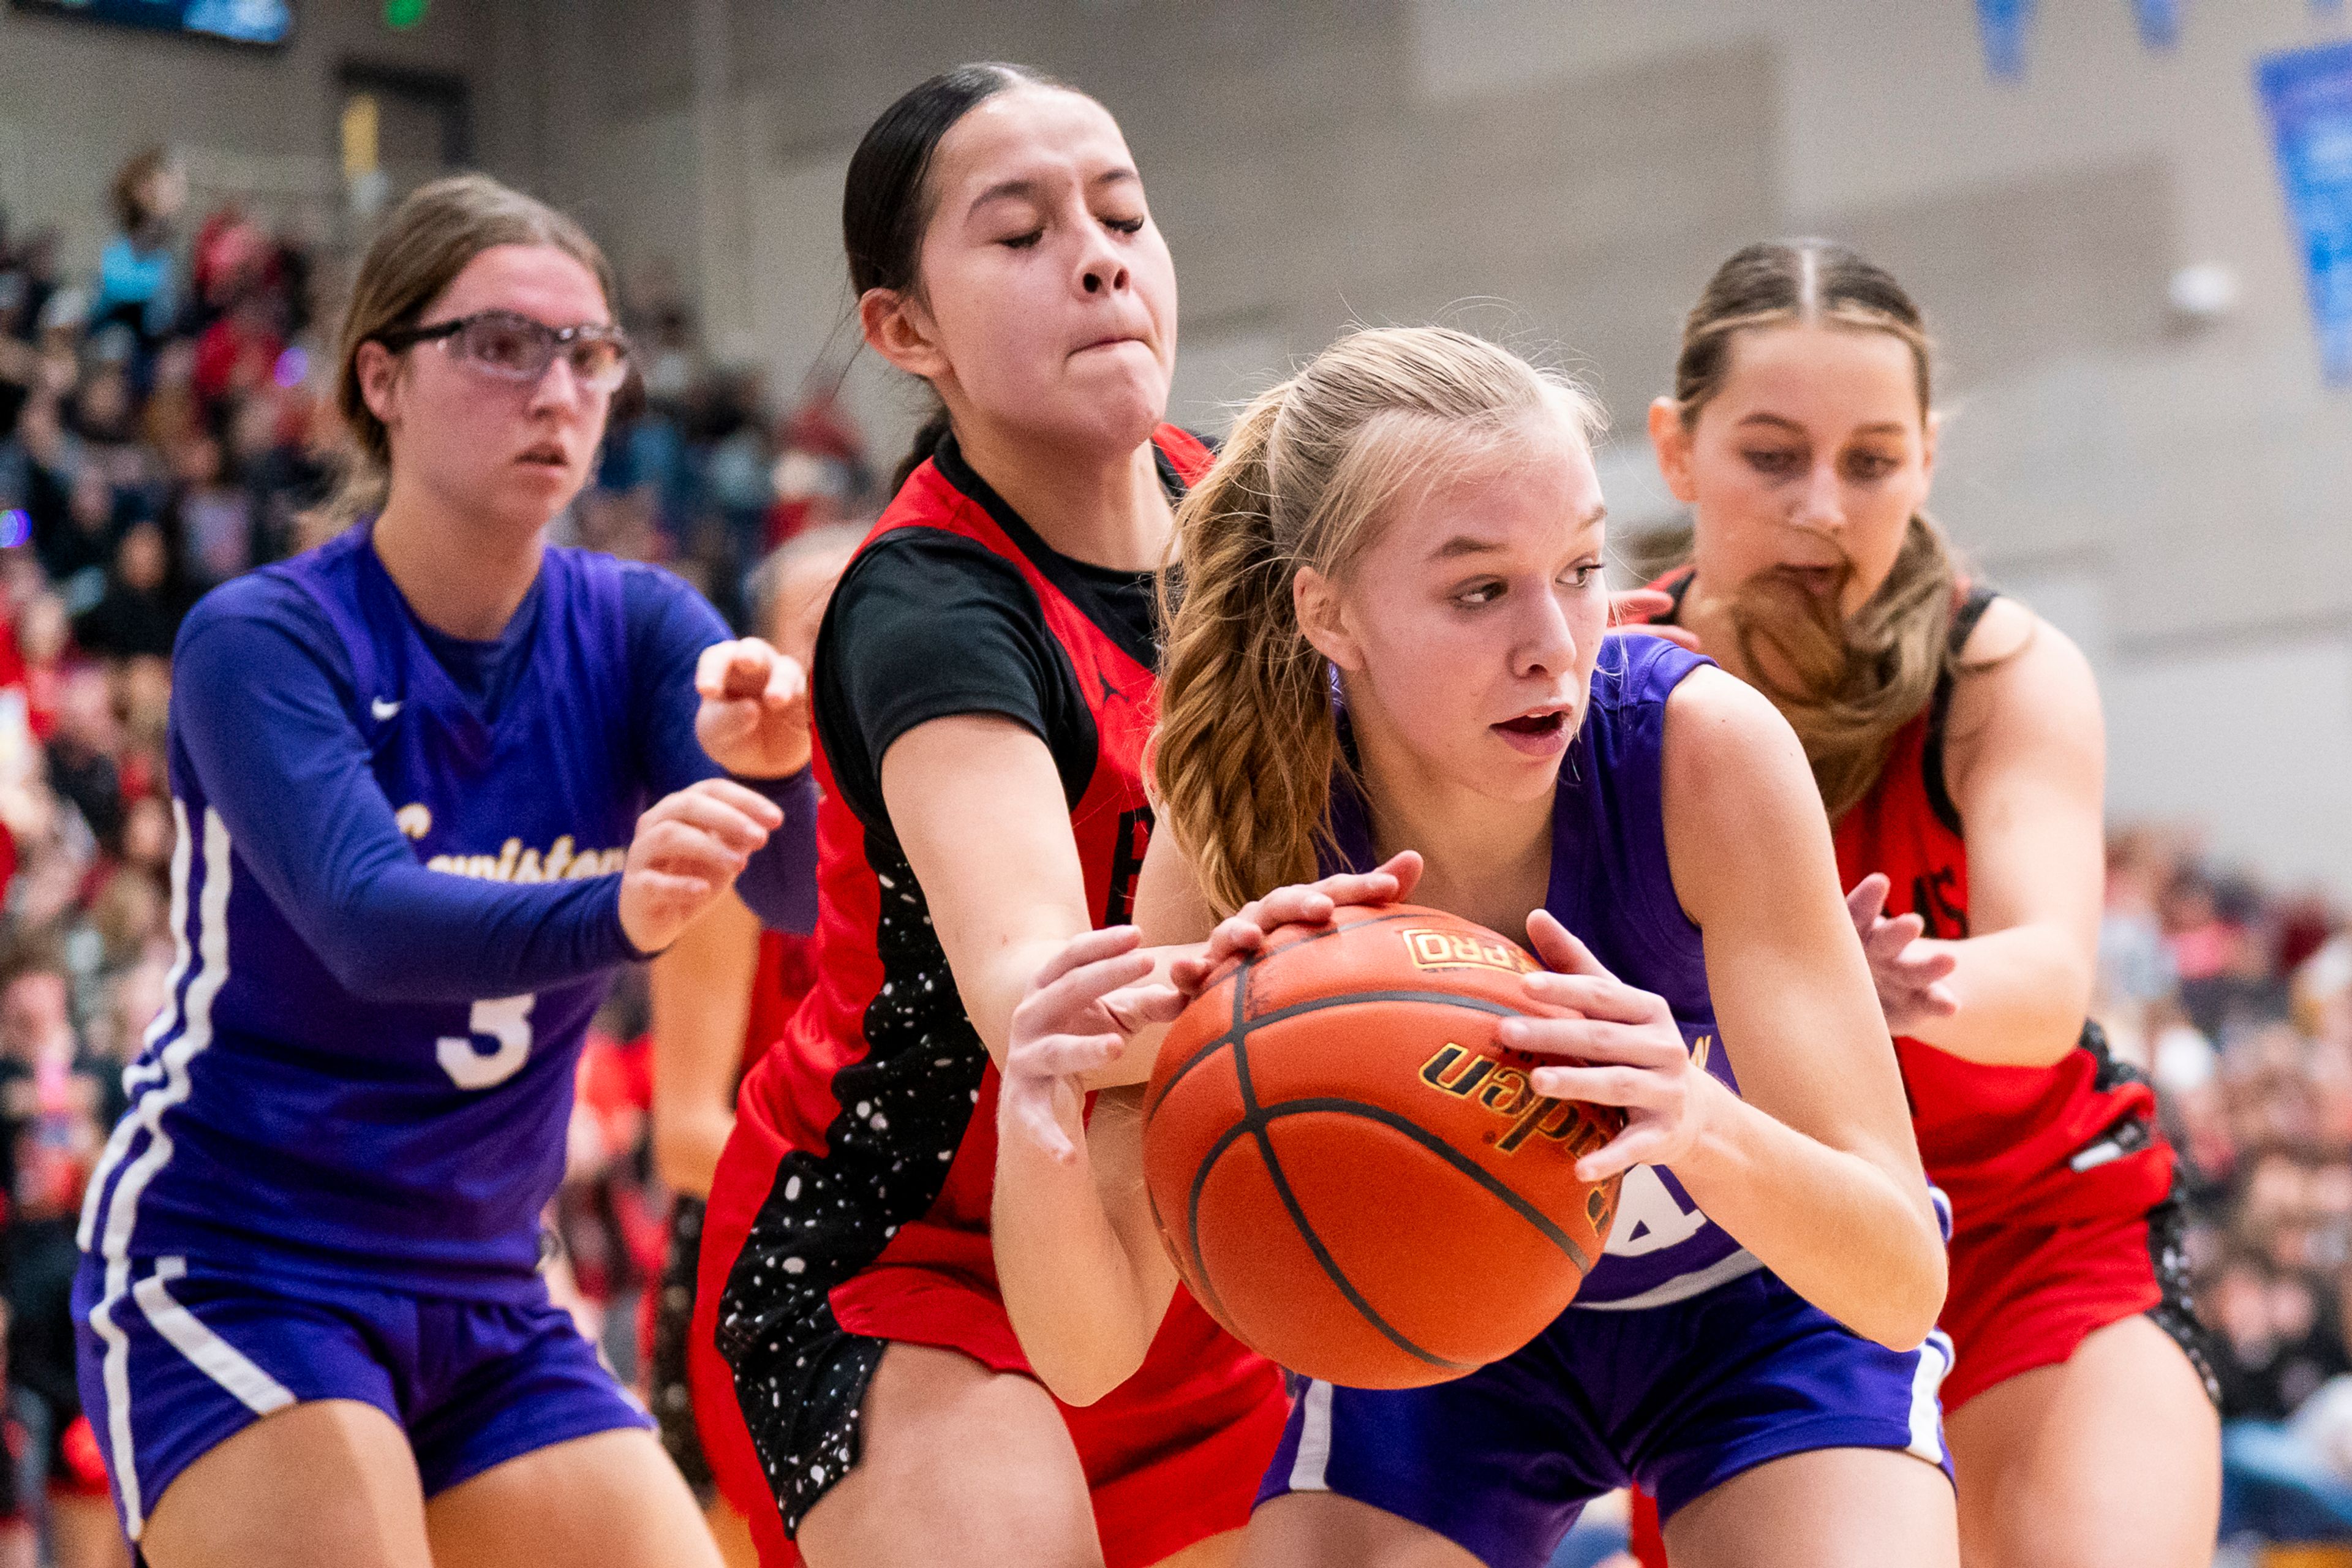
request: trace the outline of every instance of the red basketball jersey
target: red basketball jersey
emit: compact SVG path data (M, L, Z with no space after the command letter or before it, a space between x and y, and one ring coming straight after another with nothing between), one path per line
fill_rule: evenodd
M1895 1044L1927 1174L1950 1199L1958 1233L2011 1219L2046 1226L2101 1215L2143 1213L2164 1200L2171 1184L2173 1154L2154 1126L2155 1093L2144 1077L2109 1054L2102 1031L2087 1020L2077 1048L2046 1068L1975 1063L1913 1038L1896 1037ZM1925 709L1896 734L1873 789L1833 826L1841 880L1849 889L1874 871L1890 878L1887 914L1918 913L1931 939L1969 936L1968 858L1962 822L1945 788L1943 730L1952 691L1947 678ZM1966 592L1953 622L1953 647L1962 646L1995 595L1979 588ZM1680 600L1691 573L1684 567L1654 584Z
M820 735L814 761L824 793L818 823L821 910L815 935L814 984L775 1047L752 1068L741 1097L741 1114L766 1123L784 1144L815 1156L811 1180L843 1186L843 1213L819 1215L824 1277L790 1282L825 1287L837 1322L855 1334L959 1346L992 1363L1020 1360L997 1295L990 1229L999 1076L965 1020L919 893L898 848L869 830L843 798ZM1145 792L1144 751L1156 714L1156 673L1129 654L1081 604L1086 593L1016 519L961 490L929 460L911 474L866 542L904 528L940 529L977 543L1019 570L1084 694L1098 740L1091 776L1069 815L1096 924L1125 921L1153 820ZM1181 1289L1144 1369L1113 1398L1274 1377L1267 1363L1228 1336ZM1190 434L1162 425L1154 438L1164 460L1187 485L1206 470L1213 455ZM741 1194L714 1194L714 1210Z

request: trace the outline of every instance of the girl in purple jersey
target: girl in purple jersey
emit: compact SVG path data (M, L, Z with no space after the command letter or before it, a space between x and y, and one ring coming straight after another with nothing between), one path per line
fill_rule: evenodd
M1796 737L1748 689L1664 640L1604 637L1603 510L1589 444L1594 412L1575 391L1497 348L1445 330L1360 331L1253 404L1180 518L1185 590L1172 626L1155 764L1165 830L1146 857L1134 927L1074 941L1015 1015L1001 1107L995 1242L1007 1307L1037 1372L1066 1399L1095 1398L1134 1366L1174 1280L1147 1212L1131 1091L1106 1091L1082 1123L1080 1078L1171 1015L1213 959L1255 947L1270 893L1295 906L1319 868L1345 899L1381 856L1416 900L1506 931L1523 927L1551 972L1528 977L1529 994L1581 1016L1507 1023L1508 1044L1564 1060L1532 1075L1538 1092L1625 1108L1624 1132L1579 1163L1581 1178L1627 1175L1610 1250L1575 1306L1518 1353L1452 1384L1388 1393L1307 1385L1248 1529L1244 1563L1538 1567L1590 1499L1638 1479L1660 1490L1677 1567L1955 1563L1954 1512L1933 1394L1948 1353L1930 1334L1944 1287L1943 1253L1887 1037ZM1206 941L1205 955L1173 962L1176 987L1152 985L1141 944Z
M806 731L798 665L728 638L715 614L674 575L546 542L546 530L587 479L626 359L604 258L570 219L483 176L428 184L391 216L360 268L343 330L339 395L371 489L351 530L312 552L223 584L190 615L178 646L169 744L174 814L173 995L125 1081L132 1100L89 1189L76 1292L80 1380L125 1527L152 1568L718 1564L716 1552L675 1468L538 1277L539 1215L560 1177L579 1045L609 973L667 946L731 884L771 921L806 929L813 901Z

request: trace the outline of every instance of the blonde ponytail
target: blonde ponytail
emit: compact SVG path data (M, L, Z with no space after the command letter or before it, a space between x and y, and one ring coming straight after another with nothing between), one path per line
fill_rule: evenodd
M1200 885L1220 914L1230 912L1269 888L1314 877L1317 838L1328 818L1332 768L1340 757L1328 665L1299 630L1290 584L1297 563L1276 541L1267 453L1287 385L1258 396L1234 427L1213 468L1179 508L1177 538L1185 584L1181 606L1162 603L1170 628L1152 765L1166 825L1192 857Z

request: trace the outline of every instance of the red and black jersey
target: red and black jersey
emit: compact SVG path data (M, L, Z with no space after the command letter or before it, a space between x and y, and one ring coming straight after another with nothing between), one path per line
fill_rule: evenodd
M1976 1063L1912 1038L1897 1037L1895 1044L1927 1174L1952 1202L1956 1233L2013 1220L2049 1226L2105 1215L2140 1215L2166 1200L2172 1179L2173 1152L2154 1128L2155 1093L2142 1074L2111 1056L2098 1026L2086 1020L2078 1048L2046 1068ZM1969 936L1968 858L1962 821L1946 789L1943 738L1953 689L1947 675L1926 709L1896 733L1873 789L1833 825L1841 881L1848 889L1874 871L1889 876L1888 915L1917 912L1930 938L1958 939ZM1954 616L1952 647L1961 648L1996 595L1980 587L1965 591ZM1684 567L1654 584L1679 603L1692 574Z
M1092 912L1098 925L1127 920L1152 819L1145 791L1144 752L1157 708L1150 626L1110 602L1104 574L1054 552L961 459L951 437L911 475L842 578L815 658L820 907L813 990L743 1084L736 1142L776 1149L775 1159L723 1163L711 1200L710 1234L730 1249L713 1325L718 1350L739 1373L764 1349L809 1338L809 1323L827 1319L852 1336L953 1347L998 1370L1026 1370L997 1290L990 1230L999 1074L965 1011L920 887L889 827L878 784L880 753L912 723L952 712L1000 712L1034 728L1055 755ZM1278 1379L1269 1364L1230 1338L1181 1290L1140 1372L1085 1415L1148 1433L1227 1405L1281 1407ZM866 643L864 662L839 657L839 619L863 604L867 635L896 603L965 626L1012 681L958 668L956 651L903 646L926 632L921 619L906 620L896 643ZM1204 473L1212 455L1195 437L1163 425L1154 437L1164 479L1181 488ZM810 1496L839 1462L821 1456L793 1495ZM792 1500L773 1477L789 1531L798 1528ZM756 1442L769 1413L744 1406Z

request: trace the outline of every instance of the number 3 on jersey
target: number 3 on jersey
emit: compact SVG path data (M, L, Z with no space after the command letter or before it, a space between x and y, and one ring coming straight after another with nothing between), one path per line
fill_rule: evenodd
M470 1009L468 1037L441 1037L437 1041L437 1061L459 1088L474 1091L493 1087L518 1073L529 1057L533 1037L529 1016L535 1001L535 993L476 1001ZM495 1048L485 1052L476 1043L483 1036L495 1043Z

